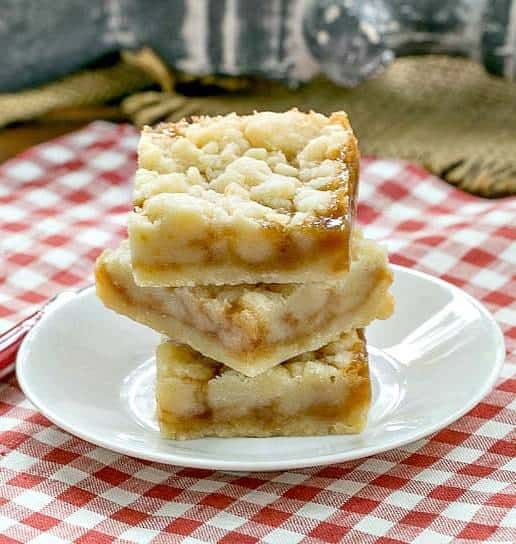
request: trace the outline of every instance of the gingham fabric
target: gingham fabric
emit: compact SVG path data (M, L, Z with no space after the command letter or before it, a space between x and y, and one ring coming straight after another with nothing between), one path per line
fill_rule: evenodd
M338 465L285 472L237 474L153 464L116 454L75 438L51 424L23 397L12 374L0 382L0 544L19 542L54 544L73 541L84 544L198 542L295 544L321 542L442 544L452 542L514 542L516 538L516 509L515 360L516 338L515 275L516 200L484 201L459 192L419 168L398 160L363 160L359 221L369 236L387 241L392 261L439 276L471 293L491 310L504 332L509 356L495 390L463 418L433 436L374 457ZM113 246L124 235L137 135L133 128L96 122L83 130L30 150L0 167L0 331L9 329L60 290L90 282L93 260L102 247Z

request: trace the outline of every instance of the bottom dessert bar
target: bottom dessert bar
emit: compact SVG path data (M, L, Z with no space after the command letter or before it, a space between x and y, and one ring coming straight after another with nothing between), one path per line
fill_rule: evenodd
M345 434L359 433L365 426L371 397L366 346L362 329L341 334L339 339L315 351L304 353L251 378L200 354L189 347L165 340L157 347L157 411L161 432L166 436L177 439L191 439L211 436L226 437L252 437Z

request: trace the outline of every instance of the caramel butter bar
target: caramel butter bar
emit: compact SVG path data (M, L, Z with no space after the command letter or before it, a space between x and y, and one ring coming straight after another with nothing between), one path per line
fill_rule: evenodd
M279 363L306 351L317 349L338 337L341 331L364 327L375 319L389 317L393 309L393 301L389 292L392 276L384 250L375 243L356 236L352 250L352 263L350 271L340 281L299 284L269 284L226 286L169 287L140 287L134 281L128 244L124 242L117 250L106 250L97 261L95 270L97 294L107 307L161 332L176 342L186 344L198 351L248 376L255 376Z
M341 434L359 433L365 427L371 396L366 347L361 330L343 334L335 341L316 351L306 353L268 370L256 377L250 378L187 347L165 340L157 347L157 411L161 432L168 437L179 439L191 439L211 436L224 437L252 437Z
M324 281L340 278L348 270L350 262L350 244L357 188L358 158L357 144L345 112L336 112L329 117L313 112L307 113L291 110L284 113L262 112L244 116L197 117L190 122L169 123L143 129L139 146L139 167L135 177L134 210L129 217L128 224L133 270L136 283L143 286L178 286L259 283L283 283Z

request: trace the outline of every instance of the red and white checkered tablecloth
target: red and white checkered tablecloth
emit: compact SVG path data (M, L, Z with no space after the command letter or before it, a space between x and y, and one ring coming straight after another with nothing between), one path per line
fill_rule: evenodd
M392 261L439 276L471 293L491 310L505 333L509 360L494 391L464 417L446 429L418 442L366 459L333 466L274 473L237 474L175 467L140 461L93 446L58 429L38 413L22 395L12 374L0 382L0 544L19 542L54 544L76 541L83 544L197 542L294 544L319 542L444 544L450 542L516 542L516 383L515 374L516 330L516 199L487 201L461 193L419 168L398 160L363 160L360 220L369 236L388 241ZM134 128L96 122L85 129L30 150L0 167L0 332L5 331L62 289L91 282L92 263L99 251L124 236L137 136Z

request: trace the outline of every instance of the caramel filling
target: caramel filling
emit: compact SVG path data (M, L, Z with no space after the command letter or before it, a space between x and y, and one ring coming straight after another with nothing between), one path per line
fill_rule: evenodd
M250 261L243 258L233 249L236 244L234 231L230 228L206 232L203 238L189 241L188 248L200 251L202 255L199 259L199 252L195 252L196 257L195 261L183 263L173 261L175 253L181 255L181 249L175 246L167 247L167 239L163 240L160 251L166 254L154 256L150 251L143 259L133 256L133 267L150 275L166 271L173 271L179 274L190 269L192 265L198 266L206 264L216 266L221 264L255 272L263 271L272 273L300 269L313 264L315 254L319 260L328 259L333 272L345 272L349 269L350 255L350 231L348 221L339 221L340 227L328 229L317 229L301 227L294 233L299 236L304 236L311 242L308 249L301 248L290 234L272 226L264 226L263 231L272 249L266 258ZM218 239L226 241L227 252L212 251L215 244ZM148 235L138 234L139 244L148 245L150 241ZM333 218L326 221L335 221Z

